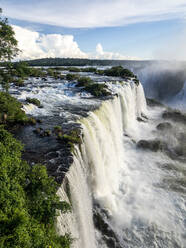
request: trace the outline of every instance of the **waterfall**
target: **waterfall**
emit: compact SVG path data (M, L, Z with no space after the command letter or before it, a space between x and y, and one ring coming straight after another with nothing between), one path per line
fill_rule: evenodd
M125 166L124 161L123 138L123 134L132 136L135 129L136 132L137 121L136 118L141 116L142 113L146 114L146 103L142 86L131 83L125 83L122 88L118 89L118 96L111 100L107 100L103 102L99 109L90 113L88 117L80 120L83 131L83 143L81 147L81 151L77 149L74 156L74 162L66 176L68 180L70 188L71 199L73 207L73 213L60 216L58 219L58 229L61 234L64 234L64 231L70 231L75 238L74 247L83 248L92 248L97 247L96 235L93 223L93 201L98 203L102 208L107 210L110 215L117 215L119 200L118 195L121 190L125 190L125 182L121 183L119 179L121 167ZM62 185L58 192L61 198L64 199L65 192ZM127 167L125 172L127 176ZM123 189L120 188L123 183Z
M64 185L62 185L58 191L58 194L62 200L66 200L68 202L70 197L72 204L72 213L62 214L58 217L57 226L58 231L62 236L66 233L70 233L74 240L72 247L75 248L85 247L90 248L96 248L95 232L94 229L92 215L92 200L90 196L90 193L87 182L87 170L86 165L83 160L79 148L78 150L76 146L76 151L74 157L74 162L71 167L69 172L67 173L66 178L68 180L69 186L70 196L68 196L64 189Z

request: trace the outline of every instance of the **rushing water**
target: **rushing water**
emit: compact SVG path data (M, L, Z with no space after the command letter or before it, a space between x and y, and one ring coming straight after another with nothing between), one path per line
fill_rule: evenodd
M156 247L169 248L177 247L182 248L186 247L186 218L185 191L179 190L179 184L177 190L172 190L172 186L177 178L182 178L184 182L186 176L185 163L178 161L172 161L165 153L138 149L136 147L136 143L141 139L157 138L160 134L156 130L156 125L161 121L161 114L164 109L159 107L151 108L147 108L142 86L137 86L131 83L128 83L118 90L118 96L111 100L104 101L99 109L90 113L88 117L80 120L83 130L83 144L80 151L78 147L74 156L75 161L67 175L73 208L73 213L58 218L58 228L60 233L64 233L64 230L69 230L75 238L73 246L79 248L109 247L154 248ZM104 229L98 230L94 227L93 220L93 210L99 214L103 220L112 231L112 237L109 237L108 233L104 233ZM173 141L169 134L166 138L169 142ZM62 186L59 192L65 194ZM173 170L164 165L172 165ZM145 121L136 121L139 117ZM107 242L110 238L113 242ZM145 116L149 117L146 122ZM60 227L63 222L64 226Z
M78 119L82 127L83 139L81 147L75 147L74 162L66 176L66 178L58 192L61 199L72 202L72 213L62 214L58 217L57 227L60 234L70 233L74 239L72 248L106 248L110 247L125 248L186 248L186 205L185 201L186 191L186 171L185 158L172 160L165 152L154 152L137 148L137 142L142 139L163 139L172 149L179 144L179 139L183 139L181 146L185 146L186 128L184 124L171 122L172 127L171 131L160 132L155 128L162 121L162 114L165 109L164 107L147 107L142 86L130 82L107 84L116 96L112 99L104 101L98 101L83 93L77 92L73 85L65 81L55 82L43 82L34 79L26 81L26 87L18 90L12 88L12 92L23 102L26 112L35 116L49 116L54 115L58 118L63 118L72 121L72 109L81 105L81 109L90 110L92 106L96 106L97 110L89 112L89 117ZM25 104L26 97L36 97L41 101L43 108L38 108L31 104ZM174 98L177 105L179 97L181 103L185 96L185 88L182 93ZM74 116L78 118L78 113Z

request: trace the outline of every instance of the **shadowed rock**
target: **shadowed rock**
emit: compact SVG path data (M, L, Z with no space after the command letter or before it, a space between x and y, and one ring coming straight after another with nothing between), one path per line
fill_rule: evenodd
M186 121L186 115L182 114L180 111L176 110L169 110L165 111L162 115L162 117L165 119L169 119L174 121L184 123L185 125Z
M163 131L166 130L170 130L172 127L171 123L167 122L162 122L164 123L159 123L156 128L159 130Z
M150 151L156 152L160 150L160 151L164 149L166 146L167 145L163 142L159 140L140 140L137 144L137 146L138 148L152 150Z

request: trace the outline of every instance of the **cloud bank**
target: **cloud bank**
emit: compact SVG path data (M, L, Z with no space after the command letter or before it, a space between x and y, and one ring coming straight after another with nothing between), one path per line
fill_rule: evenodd
M186 15L186 0L158 0L154 1L146 0L67 0L34 0L30 1L20 0L1 0L1 6L3 9L6 16L17 19L47 24L57 25L58 26L79 28L96 27L103 27L120 26L140 22L145 22L162 20L175 19L175 18L184 19Z
M34 31L14 25L13 24L13 28L15 32L15 36L18 41L18 45L20 50L22 51L17 58L21 60L28 59L34 59L51 57L52 58L58 57L67 58L81 58L104 59L137 59L132 57L122 55L118 53L108 52L104 51L101 44L98 44L96 48L96 52L90 53L86 53L81 51L77 43L72 35L48 34L41 34L38 32Z
M20 50L22 50L18 58L21 59L31 59L47 57L65 57L84 58L88 56L80 50L77 43L74 40L74 36L70 35L50 34L46 35L17 26L13 25L13 28L15 32L15 36L18 41L18 45Z

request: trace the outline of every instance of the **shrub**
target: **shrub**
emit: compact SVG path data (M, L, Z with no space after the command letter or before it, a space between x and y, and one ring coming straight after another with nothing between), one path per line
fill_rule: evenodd
M82 68L81 71L84 72L89 72L96 73L97 71L98 70L94 67L85 67L87 68Z
M26 100L27 102L35 105L38 107L41 107L41 105L40 101L36 98L31 98L27 97Z
M81 143L81 141L80 137L75 136L71 135L63 134L65 135L63 135L61 140L65 142L66 143L72 143L77 144Z
M14 81L14 85L20 87L21 87L25 86L24 81L22 78L18 78L13 80Z
M57 248L69 248L72 241L72 239L69 234L60 237L56 232L55 227L55 222L57 213L56 208L63 212L70 211L71 208L69 204L65 202L60 202L59 198L56 193L58 188L53 178L48 176L45 166L37 164L31 167L21 159L22 145L17 140L12 137L12 135L0 127L0 186L1 190L0 199L0 247L13 248L23 247L26 248L44 248L48 247Z
M62 130L61 126L55 126L54 128L54 132L61 132Z
M89 77L80 77L78 80L77 84L75 85L78 87L84 87L94 83L92 79Z
M62 143L63 142L69 146L72 153L74 150L74 145L77 144L81 144L81 139L80 134L78 130L73 130L68 134L66 134L62 135L61 131L58 135L58 141L59 139Z
M89 85L84 88L85 90L86 91L92 94L93 96L98 97L108 96L112 94L107 90L107 86L105 84L101 84L95 83L90 85Z
M48 68L47 71L47 75L53 77L54 75L54 70L52 68Z
M69 68L69 72L81 72L81 69L77 67L69 67L68 70Z
M135 76L130 70L126 69L125 69L121 66L115 66L117 67L113 67L107 70L105 70L104 74L107 76L122 77L122 78L135 77Z
M32 69L30 69L32 68L28 66L27 63L23 62L18 62L14 64L13 65L14 71L14 75L18 77L22 78L26 77L30 75Z
M29 76L32 77L46 77L47 76L46 72L45 72L40 68L31 68L31 70Z
M105 71L106 70L98 70L97 69L96 74L100 75L104 75Z
M22 105L18 100L13 97L8 93L2 92L0 92L0 123L24 123L28 121L28 118L23 110L21 109Z
M79 75L75 74L67 74L66 76L66 80L70 81L74 81L78 79L79 77Z

